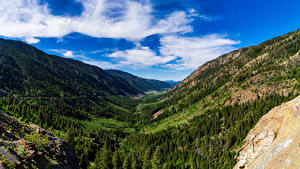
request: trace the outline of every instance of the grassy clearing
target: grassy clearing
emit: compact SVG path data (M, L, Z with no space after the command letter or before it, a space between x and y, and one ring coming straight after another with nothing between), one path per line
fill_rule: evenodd
M152 123L144 128L142 130L143 133L154 133L159 131L164 130L170 127L174 127L179 125L181 124L188 123L188 121L192 119L196 116L200 115L204 112L204 108L200 107L198 104L194 104L184 111L180 113L176 114L173 115L156 122Z
M164 96L163 95L167 92L165 91L161 92L159 92L154 94L150 94L140 99L141 102L144 103L148 103L156 101L160 98Z
M135 131L135 129L131 127L130 127L129 123L119 121L114 119L108 118L96 118L90 121L85 121L83 122L84 128L87 131L91 132L95 132L101 130L111 131L112 130L122 130L122 131L130 133Z

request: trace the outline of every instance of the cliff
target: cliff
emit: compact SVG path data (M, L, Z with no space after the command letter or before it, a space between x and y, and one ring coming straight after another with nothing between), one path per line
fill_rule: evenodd
M249 169L277 169L281 168L290 169L300 168L300 96L299 96L293 100L274 108L269 112L261 118L254 128L250 131L244 142L245 143L241 149L238 159L238 163L235 165L234 169L242 168Z
M79 168L76 162L76 158L74 153L69 147L66 142L54 136L48 131L41 128L35 125L30 125L22 124L5 114L0 111L0 169L21 169L26 168L30 169L37 168L44 169L48 168L57 169L77 169Z

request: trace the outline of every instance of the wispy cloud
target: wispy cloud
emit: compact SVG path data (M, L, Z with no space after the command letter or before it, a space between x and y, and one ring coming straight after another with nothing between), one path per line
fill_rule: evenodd
M73 56L74 58L74 55L72 51L65 51L67 52L63 53L63 56L72 58Z
M115 69L119 68L119 65L118 64L114 64L110 62L104 61L88 60L84 60L83 62L87 64L88 64L92 65L97 66L103 69Z
M187 69L194 69L208 61L213 59L217 57L234 49L233 45L239 44L241 42L236 41L226 38L226 35L212 34L201 37L186 37L178 36L174 35L164 36L160 39L161 46L159 50L160 55L158 55L147 47L136 47L136 48L124 51L117 51L107 56L111 58L114 58L117 63L114 67L118 65L120 67L131 67L140 68L152 66L158 66L167 67L171 69L178 69L182 70Z
M30 44L35 44L40 42L40 40L36 38L31 37L27 37L26 36L25 41Z
M226 38L226 35L212 34L201 37L192 37L170 36L165 36L161 38L161 46L160 51L161 55L166 56L171 56L179 58L175 64L166 64L165 66L178 69L194 69L208 61L213 59L221 55L236 49L232 46L241 43L236 41Z
M118 65L123 67L142 68L147 67L155 65L160 65L165 64L175 59L175 57L173 56L160 56L156 55L156 53L150 50L149 47L138 47L136 48L124 51L118 51L108 55L108 57L113 58L118 64Z
M74 51L73 51L65 49L50 49L47 51L53 52L67 58L77 58L83 60L90 60L90 58L85 56L86 55L82 53L84 52L78 51L80 52Z
M130 0L124 0L122 3L113 1L101 0L77 0L83 4L83 11L81 15L77 17L52 15L47 5L42 5L36 0L10 0L6 1L2 0L0 3L0 35L8 37L22 38L31 43L38 43L38 37L62 37L72 32L76 32L95 37L124 38L134 40L140 39L153 34L159 34L182 33L191 32L192 28L189 24L192 20L190 15L186 12L182 11L176 11L164 19L157 20L153 22L154 19L151 13L153 12L152 5L148 2L141 2Z

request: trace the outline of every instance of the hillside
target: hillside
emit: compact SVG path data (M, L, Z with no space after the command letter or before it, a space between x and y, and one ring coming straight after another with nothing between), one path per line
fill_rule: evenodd
M149 120L140 131L140 133L128 136L122 144L122 148L124 148L136 156L143 156L141 152L145 150L150 152L151 158L160 160L160 166L168 168L233 168L236 163L237 150L241 147L244 139L250 130L264 114L271 110L272 108L292 99L299 95L300 85L300 30L298 30L262 43L258 45L239 49L228 54L223 55L201 66L188 77L166 94L164 98L140 106L139 112L148 116ZM157 151L162 155L159 159L155 155ZM145 156L139 159L141 162ZM155 115L151 121L152 115Z
M300 63L299 54L300 47L299 43L300 35L300 30L275 38L258 45L240 49L224 55L201 66L168 93L168 95L164 102L159 105L164 112L165 116L173 116L170 120L177 119L176 114L184 112L186 108L193 107L197 107L194 112L188 111L192 114L188 118L194 117L194 115L201 114L204 108L222 107L224 105L231 105L245 103L254 101L272 94L277 94L281 96L296 95L299 93L299 71ZM186 122L187 119L178 119Z
M234 168L236 169L243 168L251 169L260 168L270 169L273 168L282 168L289 169L300 168L299 160L300 150L299 152L300 134L300 116L300 95L298 97L273 109L261 118L255 126L249 133L245 139L238 158L238 162Z
M23 168L36 168L45 169L50 167L60 169L79 169L78 165L76 161L76 157L74 153L66 143L62 140L54 136L48 131L38 127L39 126L29 126L25 124L21 124L17 121L6 115L0 112L0 133L1 131L0 140L0 168L20 169Z
M98 67L89 65L82 62L71 59L69 59L47 54L37 49L32 46L19 41L16 41L0 39L0 87L10 93L28 97L32 96L37 97L62 96L66 97L71 96L102 96L106 94L115 95L137 95L140 93L123 79L112 76L100 68Z
M138 103L138 101L131 98L143 94L123 79L111 75L105 71L98 67L89 65L79 61L46 54L30 45L17 41L0 39L0 111L15 117L21 121L27 123L35 124L52 131L57 137L64 138L72 138L66 140L74 151L78 159L78 163L81 168L86 168L95 157L95 155L105 142L109 142L112 146L116 145L127 135L135 131L133 124L138 120L137 116L133 113Z
M130 84L142 92L157 91L164 91L175 86L174 84L162 81L150 79L140 78L142 77L135 76L126 72L121 71L117 70L105 70L109 73L114 76L121 78L125 80Z

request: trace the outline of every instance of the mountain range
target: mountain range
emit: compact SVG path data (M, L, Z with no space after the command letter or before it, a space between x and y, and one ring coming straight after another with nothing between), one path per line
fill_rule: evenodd
M160 81L141 78L118 70L106 70L74 60L47 54L29 45L19 41L6 40L0 39L0 95L5 96L0 99L0 110L12 117L2 116L6 118L16 118L23 123L33 123L49 130L56 136L66 141L75 154L80 168L174 168L233 168L238 162L236 158L243 159L239 153L243 146L244 140L249 142L247 135L260 119L273 108L293 99L299 95L300 85L300 29L254 46L242 48L221 56L201 66L185 79L176 85ZM139 99L135 97L152 90L159 91L168 91L149 95ZM7 155L0 151L1 158L0 165L7 167L12 161L2 162ZM12 137L10 129L3 129L7 136ZM22 140L19 136L15 141ZM30 126L28 130L35 131ZM15 166L22 167L17 162ZM30 163L21 163L25 166Z
M174 82L161 81L152 79L147 79L136 76L119 70L105 70L112 75L123 79L136 88L140 91L142 92L157 91L165 91L175 86Z

